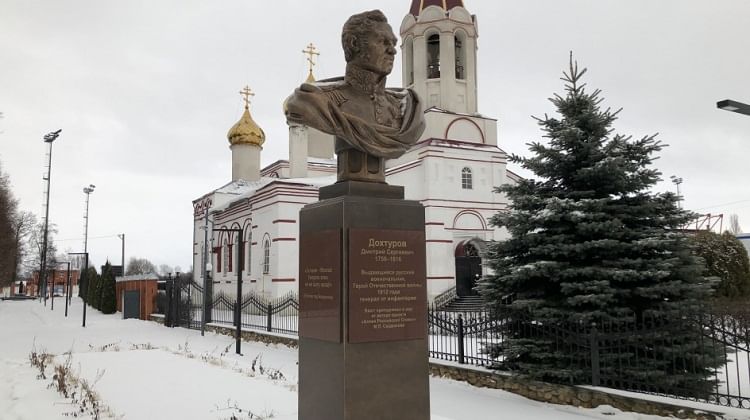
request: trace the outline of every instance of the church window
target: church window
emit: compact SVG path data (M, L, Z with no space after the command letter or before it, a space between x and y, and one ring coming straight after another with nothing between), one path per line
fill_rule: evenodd
M464 44L463 37L458 34L455 38L455 53L456 65L455 72L457 80L465 80L465 61L466 61Z
M270 274L270 250L271 244L269 238L265 238L263 245L263 261L262 266L263 270L263 274Z
M462 174L461 178L462 182L462 189L473 189L473 180L472 171L470 168L466 167L462 169Z
M403 48L403 53L405 64L405 77L406 75L405 85L409 86L414 84L414 65L413 42L413 38L409 38L404 41Z
M227 272L231 273L232 271L233 273L233 245L228 243L227 248L227 256L228 260L227 267Z
M469 243L468 243L464 245L464 256L469 257L480 257L480 255L478 249L473 244Z
M427 64L428 66L427 71L428 79L433 79L440 78L440 37L438 34L434 34L428 37L427 46Z
M222 263L224 267L224 276L229 271L228 269L229 259L228 254L229 256L228 247L225 241L223 248L222 246L222 248L223 256L222 254L223 259Z
M245 258L246 256L245 266L248 273L251 273L251 262L252 244L252 240L250 237L249 239L246 243L246 253Z
M219 273L222 271L222 267L221 263L222 259L221 253L222 249L221 247L215 247L214 250L214 254L216 254L216 262L217 260L216 267L216 272Z

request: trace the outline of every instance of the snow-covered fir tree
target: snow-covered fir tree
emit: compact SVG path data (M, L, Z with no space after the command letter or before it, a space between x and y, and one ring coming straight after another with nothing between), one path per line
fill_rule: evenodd
M538 379L586 383L592 371L575 367L571 360L590 357L584 350L558 348L552 338L530 333L529 325L537 326L537 332L546 327L571 324L587 326L595 322L619 322L648 319L668 320L690 311L697 311L710 293L710 281L702 277L703 265L692 254L686 235L679 230L693 215L677 207L677 196L671 193L655 193L650 190L660 179L660 172L651 165L663 146L653 135L637 140L613 133L612 126L619 112L601 108L600 91L587 92L581 80L584 73L571 58L570 70L564 73L565 95L550 98L560 116L537 119L547 141L530 143L531 157L512 156L511 160L534 173L536 177L497 188L511 199L510 211L497 214L492 221L495 226L506 227L512 235L510 240L490 244L486 261L494 274L486 277L479 288L501 319L525 320L526 326L511 322L506 324L507 339L492 351L505 355L505 366ZM701 382L714 362L712 357L698 357L699 349L690 346L697 331L669 331L674 348L660 348L670 360L678 349L697 366L694 373L670 371L666 363L653 363L643 372L632 373L642 380L654 381Z

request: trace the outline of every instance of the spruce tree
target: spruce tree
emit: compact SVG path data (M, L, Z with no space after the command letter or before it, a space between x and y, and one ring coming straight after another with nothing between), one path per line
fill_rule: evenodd
M99 286L100 278L96 272L94 268L89 268L87 275L87 282L88 280L87 289L87 303L92 307L99 310L99 304L100 290Z
M112 314L116 312L116 285L115 278L113 274L111 265L108 261L103 269L100 282L101 294L100 311L105 314Z
M507 320L504 343L489 350L505 357L503 366L537 379L581 383L591 381L591 370L578 361L590 358L590 352L582 346L560 347L558 325L575 325L585 331L595 322L616 323L677 319L686 312L697 311L710 292L710 282L703 277L700 261L693 256L686 237L680 230L694 215L677 207L677 196L671 193L656 194L650 190L660 179L660 172L651 165L663 146L653 135L636 140L614 133L612 126L620 112L601 108L600 90L588 93L581 81L586 69L580 70L571 58L569 71L564 72L565 95L550 98L559 115L536 119L547 141L530 143L531 157L512 156L509 160L533 172L536 177L501 186L496 192L506 194L510 201L509 211L499 213L491 219L494 226L507 228L512 238L490 244L486 258L493 273L483 280L479 288L500 319ZM716 359L698 355L700 349L690 344L699 337L696 330L680 326L669 332L672 347L655 349L670 361L678 351L696 367L695 372L675 371L669 363L641 360L641 371L629 373L639 381L678 382L682 385L697 381L702 393L711 386L705 379Z

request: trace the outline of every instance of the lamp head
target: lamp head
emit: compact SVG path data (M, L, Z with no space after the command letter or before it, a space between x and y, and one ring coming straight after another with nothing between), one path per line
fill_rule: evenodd
M44 141L47 143L51 143L58 138L62 130L63 129L61 129L54 132L49 133L44 136Z

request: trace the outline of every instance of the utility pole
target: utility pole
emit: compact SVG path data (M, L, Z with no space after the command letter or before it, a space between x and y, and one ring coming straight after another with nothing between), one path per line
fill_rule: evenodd
M116 235L121 239L122 244L121 257L122 271L122 275L124 278L125 274L125 234L123 233L124 234L120 234Z
M52 144L59 136L62 130L61 129L54 132L49 133L44 136L44 142L49 145L48 156L47 174L45 180L46 182L45 213L43 235L43 243L40 255L40 261L39 282L38 287L40 294L40 301L43 293L44 296L44 303L46 307L47 296L46 292L47 287L46 268L48 237L50 189L51 187L51 173L52 151Z

